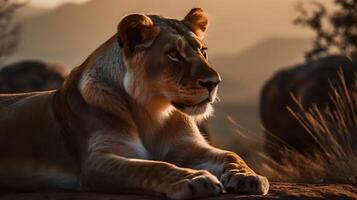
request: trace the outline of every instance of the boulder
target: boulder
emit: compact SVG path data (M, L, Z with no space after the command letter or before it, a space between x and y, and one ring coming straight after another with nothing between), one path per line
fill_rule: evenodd
M40 61L28 60L30 61L24 61L8 65L1 68L0 73L0 93L18 93L39 91L43 91L56 89L60 87L68 73L67 69L63 66L51 64Z

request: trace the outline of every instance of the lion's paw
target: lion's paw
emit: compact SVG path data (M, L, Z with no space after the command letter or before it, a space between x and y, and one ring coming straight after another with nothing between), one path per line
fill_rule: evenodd
M221 177L221 181L225 188L227 192L232 192L242 194L252 194L265 195L268 193L269 189L269 182L267 178L263 176L240 173L236 171L233 170L226 173Z
M190 177L188 179L187 177L172 184L171 183L172 189L168 194L166 194L169 198L174 199L191 199L198 198L202 197L215 196L222 193L224 189L223 186L216 177L207 171L205 170L199 170Z

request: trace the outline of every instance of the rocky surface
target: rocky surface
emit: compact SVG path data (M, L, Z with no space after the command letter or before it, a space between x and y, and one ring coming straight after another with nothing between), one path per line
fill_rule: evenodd
M230 199L245 200L278 200L276 199L285 200L317 200L321 199L338 200L357 200L357 185L355 186L338 184L306 184L284 183L271 183L271 189L268 195L264 196L254 196L242 195L226 194L216 197L207 198L207 200L226 200ZM164 198L146 194L107 194L85 193L72 193L63 192L59 193L0 193L0 199L19 200L140 200L155 200L164 199Z

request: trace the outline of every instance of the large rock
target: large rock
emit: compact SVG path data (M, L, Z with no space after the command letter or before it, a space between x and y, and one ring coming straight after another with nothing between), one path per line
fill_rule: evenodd
M279 183L272 183L269 194L265 196L251 195L242 195L228 194L207 198L204 200L229 200L233 199L240 200L313 200L352 200L357 199L357 187L349 185L344 185L338 184L333 185L321 184L316 185L312 184ZM138 192L135 194L108 194L86 193L67 193L63 192L59 193L51 192L53 193L4 193L0 194L0 199L23 200L65 200L69 199L74 200L157 200L166 199L161 197L145 194Z
M352 90L354 83L357 70L357 65L347 58L342 56L330 56L316 61L282 70L275 74L265 85L261 93L260 106L260 111L262 123L266 130L265 133L266 140L265 145L267 153L276 160L279 160L281 151L286 147L302 153L309 153L319 148L316 142L292 114L288 111L287 106L295 112L301 111L296 102L292 99L292 94L300 100L303 107L308 108L315 104L322 110L328 105L331 105L330 90L331 92L330 82L335 83L341 82L337 71L342 69L348 90Z
M25 92L42 91L56 89L60 87L68 73L67 69L64 67L39 61L24 61L3 67L0 72L0 93L16 93Z

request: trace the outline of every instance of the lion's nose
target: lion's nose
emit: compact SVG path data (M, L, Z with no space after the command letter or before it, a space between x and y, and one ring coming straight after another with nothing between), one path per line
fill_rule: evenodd
M213 77L209 78L201 79L198 80L198 85L205 88L209 91L210 94L212 90L221 82L221 79L218 75L217 77Z

